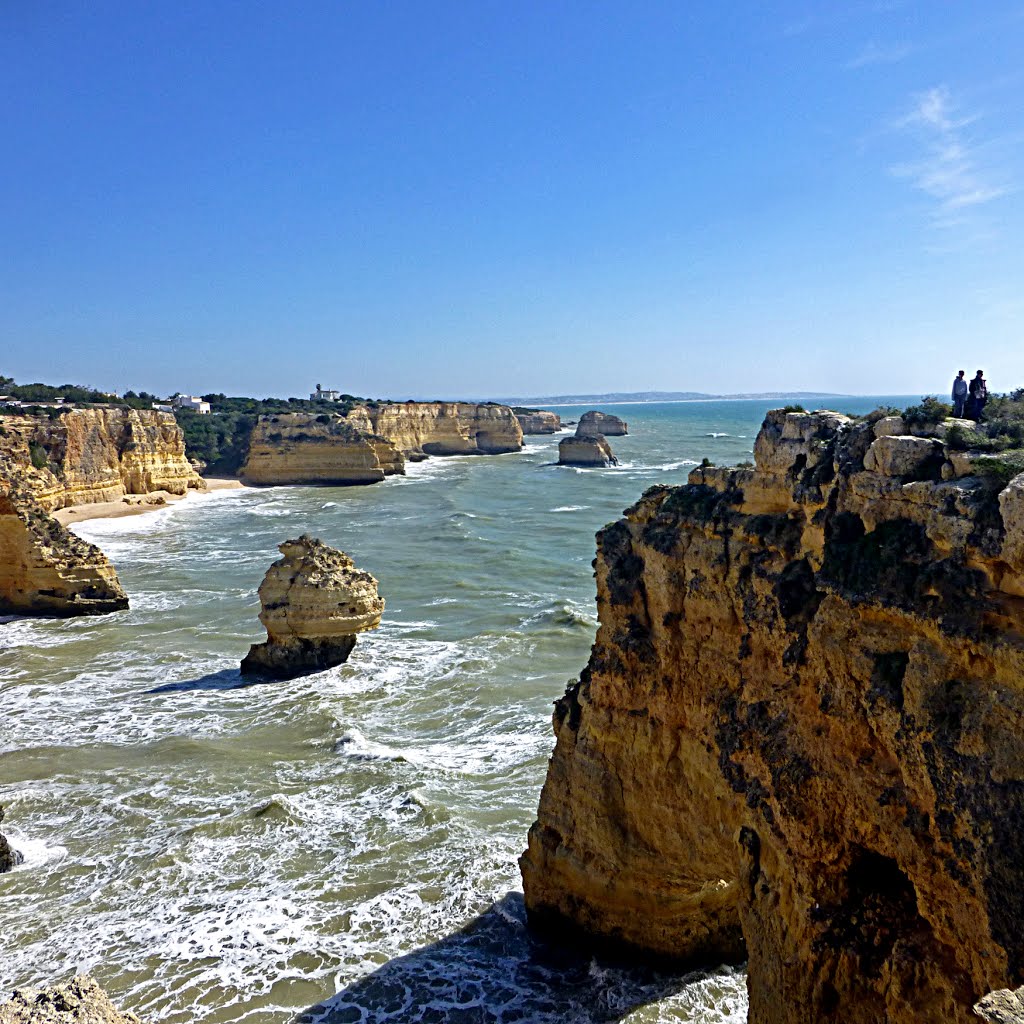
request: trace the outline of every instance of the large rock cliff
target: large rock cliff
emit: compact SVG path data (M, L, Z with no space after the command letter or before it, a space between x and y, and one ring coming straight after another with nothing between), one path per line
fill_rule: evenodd
M289 413L261 416L250 438L248 454L239 475L247 483L261 485L302 484L351 485L377 483L389 475L404 473L405 459L394 443L388 439L356 428L342 418L331 414Z
M1024 478L958 474L940 439L905 437L830 413L769 413L756 444L757 469L695 469L687 487L654 487L620 520L601 531L596 565L600 627L588 667L555 706L556 745L522 867L527 904L535 923L575 930L637 952L683 960L748 959L749 1019L756 1024L816 1021L975 1022L970 1006L986 993L1024 981L1024 516Z
M184 437L172 414L157 411L112 407L66 410L54 418L36 415L0 415L0 449L13 463L23 469L27 481L39 504L48 511L85 503L115 501L128 494L142 494L159 490L179 495L204 484L185 454Z
M0 614L67 616L105 613L127 608L128 602L113 567L99 549L72 534L51 517L34 497L32 484L22 469L0 455Z
M511 407L494 404L431 402L407 402L358 405L347 414L348 422L363 432L386 437L410 459L431 455L498 454L522 450L523 431Z

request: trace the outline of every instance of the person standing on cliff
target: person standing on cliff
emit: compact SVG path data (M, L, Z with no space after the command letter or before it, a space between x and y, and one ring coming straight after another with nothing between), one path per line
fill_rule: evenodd
M957 418L963 417L965 403L969 392L968 383L965 378L965 370L960 370L954 380L952 388L952 392L953 416Z
M988 394L987 389L987 382L984 377L982 370L978 370L969 385L969 397L967 405L967 417L976 421L980 420L984 406L987 401Z

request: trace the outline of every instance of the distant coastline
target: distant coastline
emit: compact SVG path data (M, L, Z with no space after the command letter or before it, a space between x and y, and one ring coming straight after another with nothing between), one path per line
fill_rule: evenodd
M718 394L695 392L641 392L542 396L492 399L501 404L516 406L572 406L590 404L660 404L733 400L776 400L839 399L850 400L861 396L842 393L797 391L793 392L773 392Z

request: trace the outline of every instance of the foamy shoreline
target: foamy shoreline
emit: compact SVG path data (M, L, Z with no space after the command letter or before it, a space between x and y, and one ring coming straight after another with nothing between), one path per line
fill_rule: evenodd
M176 495L160 490L144 495L126 496L139 501L120 499L116 501L80 504L53 511L52 516L65 526L100 519L114 519L154 512L185 501L214 491L240 489L245 486L240 480L233 478L204 478L206 486L203 490L190 490L184 495ZM164 499L152 503L151 499Z

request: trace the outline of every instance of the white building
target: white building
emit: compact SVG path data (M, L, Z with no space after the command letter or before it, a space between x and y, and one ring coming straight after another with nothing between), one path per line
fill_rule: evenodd
M328 389L326 390L322 389L321 385L317 384L315 393L310 393L310 401L316 401L320 400L327 401L338 401L342 395L339 391Z
M211 407L209 403L197 397L184 395L178 395L173 400L172 404L174 409L189 409L199 414L204 415L211 413Z

